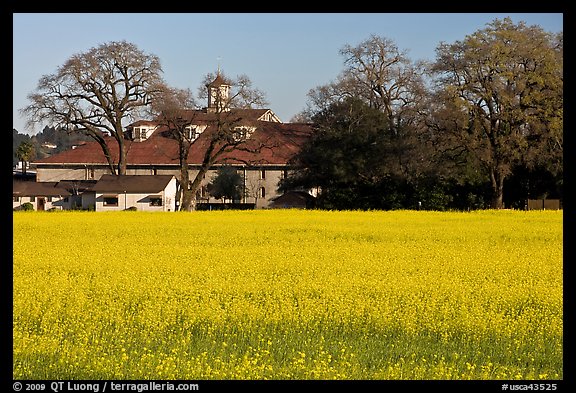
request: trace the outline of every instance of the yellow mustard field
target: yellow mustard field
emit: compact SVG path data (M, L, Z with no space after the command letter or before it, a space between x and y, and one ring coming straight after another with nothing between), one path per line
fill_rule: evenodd
M345 212L278 210L270 211L221 211L184 213L108 212L14 212L13 219L13 377L17 379L316 379L563 379L563 236L561 211L393 212Z

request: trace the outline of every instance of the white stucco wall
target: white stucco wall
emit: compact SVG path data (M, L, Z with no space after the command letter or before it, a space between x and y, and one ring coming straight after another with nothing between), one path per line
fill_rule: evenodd
M70 205L69 198L57 196L47 197L39 196L35 197L23 196L18 197L13 197L13 209L19 207L25 203L29 202L33 204L34 210L38 210L38 208L41 204L41 200L44 200L44 210L48 210L53 208L60 209L69 209Z
M239 202L250 203L256 203L256 208L267 208L271 200L280 195L276 190L279 182L284 174L284 170L277 167L250 168L245 170L239 167L238 172L245 180L246 192L244 198ZM91 179L92 172L94 175L93 180L97 180L104 174L111 173L104 167L97 167L92 171L88 168L71 169L57 168L37 168L37 181L83 180ZM180 176L180 171L176 166L174 169L164 168L155 169L151 166L150 168L127 168L127 175L173 175L177 180ZM94 196L85 195L82 202L82 206L85 210L91 205L98 205ZM208 171L202 182L202 186L207 186L217 173L217 168ZM127 196L126 203L129 207L133 205L139 208L138 203L144 209L144 202L138 202L142 197L128 200L129 196ZM175 208L175 196L176 180L173 180L174 191L168 204L173 212ZM100 210L124 210L124 200L123 195L120 202L122 208L104 207L100 200ZM193 180L199 170L191 169L189 178ZM222 201L210 197L208 203L218 203ZM260 177L262 169L266 171L264 180ZM263 186L265 190L265 196L261 197L260 191Z
M94 203L96 211L119 211L134 207L139 211L175 211L176 178L173 178L168 184L164 190L157 193L94 193ZM117 205L104 205L104 198L109 196L115 196L119 199ZM160 206L151 205L150 200L151 197L158 197L162 198L162 205ZM86 204L88 204L89 193L87 196L87 200Z

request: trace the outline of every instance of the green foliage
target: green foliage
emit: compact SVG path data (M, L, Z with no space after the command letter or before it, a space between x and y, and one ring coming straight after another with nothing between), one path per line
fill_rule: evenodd
M296 188L309 188L318 187L322 190L317 201L317 207L336 210L359 209L363 210L380 209L389 210L422 208L427 210L470 209L478 207L477 200L483 200L486 190L473 186L474 182L464 181L458 182L448 177L443 177L434 171L418 175L408 175L399 168L397 151L405 144L387 125L387 119L379 110L372 108L356 99L349 99L340 103L336 103L316 115L317 132L297 156L293 163L297 169L280 183L280 190L285 191ZM408 166L411 161L404 161Z
M34 207L32 203L28 202L24 202L20 207L20 210L23 211L34 211Z
M212 181L208 186L208 191L214 198L226 200L226 199L235 200L241 199L244 189L242 176L236 172L236 170L232 167L225 166L219 169Z
M507 17L503 20L496 20L462 40L451 44L440 44L437 51L437 59L432 68L436 76L436 101L441 104L434 111L436 129L441 131L437 140L439 149L450 153L458 152L460 160L467 160L477 168L485 168L486 179L492 179L492 207L497 208L503 207L504 184L514 167L521 165L530 168L536 166L546 166L550 172L561 173L563 145L563 37L547 33L537 26L528 26L522 22L515 24Z
M553 194L561 199L563 183L563 34L551 34L536 26L528 26L523 22L516 24L507 18L498 20L452 44L442 43L437 47L437 60L428 68L434 78L434 90L426 88L412 64L390 40L372 36L357 47L346 45L340 53L346 56L346 68L336 82L314 89L310 95L316 114L311 108L309 114L318 131L292 162L296 170L280 183L279 191L317 188L321 190L317 207L331 209L394 209L420 207L432 210L521 207L528 194L538 198Z
M13 129L13 165L16 165L20 160L17 154L18 147L24 142L30 143L33 147L33 152L30 159L40 159L65 151L70 150L74 146L86 142L94 140L86 135L75 132L70 133L60 128L46 126L42 131L33 136L19 133L17 130ZM55 147L48 147L47 144L57 146Z
M69 132L61 128L51 127L46 126L43 131L34 136L38 157L44 157L48 156L72 149L73 146L89 141L93 141L92 137L76 132ZM57 146L53 148L45 147L45 143Z
M317 131L296 157L292 164L298 169L280 183L280 190L285 191L296 188L322 187L322 193L318 202L328 208L370 208L371 204L364 199L368 196L365 191L379 182L384 170L386 151L389 147L386 125L388 121L381 112L368 106L358 99L351 98L339 103L335 103L317 114L314 119Z
M20 134L17 130L13 129L12 139L13 145L13 166L17 165L18 161L20 161L17 155L17 150L20 145L24 142L31 142L31 138L29 135L25 134Z

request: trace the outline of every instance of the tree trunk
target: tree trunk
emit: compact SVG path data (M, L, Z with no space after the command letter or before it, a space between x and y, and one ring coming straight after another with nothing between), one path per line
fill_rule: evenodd
M491 173L492 194L491 207L493 209L503 209L503 195L504 181L504 177L496 168Z
M186 200L186 204L183 199L183 201L181 210L192 211L196 210L196 192L200 189L202 181L204 177L208 170L208 166L202 166L196 176L192 184L183 189L184 196L187 195L188 193L188 200ZM186 197L183 197L184 200Z
M118 171L118 175L126 175L127 169L126 155L127 156L126 146L125 142L123 138L119 138L121 139L118 139L119 149Z
M195 192L187 187L182 189L182 201L180 207L180 211L191 211L195 210L196 203L195 202Z

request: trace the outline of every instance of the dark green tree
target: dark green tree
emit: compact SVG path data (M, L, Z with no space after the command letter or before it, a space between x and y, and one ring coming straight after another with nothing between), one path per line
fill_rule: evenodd
M31 142L31 138L29 135L25 134L21 134L15 129L13 129L13 134L12 138L13 146L13 166L17 165L18 161L20 161L17 154L17 150L21 143L24 142Z
M401 206L397 188L402 178L396 159L393 131L389 128L389 119L383 112L356 98L348 98L340 102L336 102L314 116L315 132L310 140L295 157L292 162L294 169L279 185L280 191L317 188L321 190L318 201L320 207L342 209L396 208ZM385 194L378 191L384 187L389 188Z
M222 199L225 204L227 198L232 201L241 199L244 191L243 180L242 176L232 167L224 166L219 169L209 185L208 184L208 192L216 199Z
M351 97L362 101L370 107L383 113L385 117L385 127L392 142L387 153L388 163L394 165L394 172L400 171L405 178L417 175L427 161L421 159L424 151L420 136L423 124L421 114L425 106L428 92L423 77L426 68L423 62L411 60L406 51L399 48L392 39L375 35L371 36L354 46L348 44L343 46L340 53L344 59L344 69L335 81L311 90L309 94L308 110L301 115L311 117L335 104Z
M34 156L35 152L34 146L31 142L27 141L21 142L16 151L16 155L19 160L22 161L22 168L23 174L26 174L26 169L27 163L31 161Z

